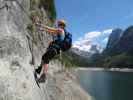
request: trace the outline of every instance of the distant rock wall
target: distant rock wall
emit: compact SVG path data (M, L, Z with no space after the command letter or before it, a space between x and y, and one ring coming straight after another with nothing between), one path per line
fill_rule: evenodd
M109 38L107 45L107 47L105 48L109 49L118 42L122 34L123 30L118 28L116 29L114 29L110 35Z

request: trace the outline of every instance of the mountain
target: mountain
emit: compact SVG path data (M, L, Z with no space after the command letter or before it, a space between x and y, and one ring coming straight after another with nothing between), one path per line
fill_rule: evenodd
M71 47L70 52L76 53L74 54L79 55L83 57L88 58L92 55L90 52L84 51L77 48L72 48Z
M117 40L118 42L120 38L123 31L121 30L123 29L118 28L116 29L114 29L110 35L109 38L106 49L108 49L112 47L112 46L116 44L114 43L117 43Z
M93 54L98 53L100 53L101 49L98 45L90 45L90 49L87 50L89 51L78 49L80 48L72 47L70 51L76 54L86 58L90 58ZM84 43L83 45L85 46ZM87 45L87 44L86 43L86 45Z
M103 51L102 50L100 47L101 46L91 44L90 41L91 40L86 40L82 39L82 41L78 42L77 41L77 45L73 47L70 51L67 56L69 56L71 60L70 62L71 62L77 65L83 67L81 66L95 67L112 68L116 67L121 68L133 68L133 26L129 26L126 30L123 30L119 28L112 30L112 31L109 36L109 38L107 42L107 45ZM102 52L99 51L101 50Z
M117 29L112 32L112 34L110 34L106 49L102 52L102 54L96 57L96 55L94 58L97 59L97 62L96 62L98 66L109 67L117 67L121 68L125 67L129 68L133 68L133 26L131 26L126 29L127 30L123 31L123 33L121 29ZM93 59L93 57L91 58Z
M113 33L112 32L112 29L106 29L108 30L98 31L93 31L85 33L85 34L84 36L79 38L78 40L73 43L73 51L78 54L81 55L90 57L92 55L96 53L101 53L105 47L106 46L109 34Z
M71 62L77 66L82 66L80 67L85 66L83 67L88 66L89 66L91 61L93 60L89 58L92 58L92 54L93 56L93 57L100 54L103 50L105 48L106 42L107 39L109 34L112 33L112 29L107 29L109 30L100 31L102 32L98 31L94 31L86 33L85 35L75 42L74 42L73 46L69 52L67 52L67 55L64 55L66 59L66 62L69 62L67 61ZM101 41L94 42L97 40L100 40L97 38L103 38L103 40ZM101 47L101 44L105 44L103 45ZM71 59L68 59L66 58L70 58Z
M133 44L132 46L133 36L133 26L131 26L129 27L122 33L121 37L116 40L116 42L114 39L115 43L113 44L111 44L110 48L108 48L109 46L108 44L107 47L105 51L104 52L109 54L107 55L115 55L123 53L131 54L132 56Z
M91 45L90 52L92 54L96 54L101 52L102 48L98 45Z

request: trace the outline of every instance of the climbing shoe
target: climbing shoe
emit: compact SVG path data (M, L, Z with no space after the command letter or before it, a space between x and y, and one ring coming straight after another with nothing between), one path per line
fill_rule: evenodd
M42 66L38 66L37 70L36 68L35 71L38 75L39 74L41 73Z
M40 76L41 77L36 80L40 83L45 83L46 79L46 74L44 73Z

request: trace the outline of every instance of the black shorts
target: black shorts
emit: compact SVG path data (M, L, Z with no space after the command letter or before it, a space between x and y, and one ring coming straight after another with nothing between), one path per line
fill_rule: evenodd
M42 59L43 63L48 64L56 55L60 54L60 48L57 46L50 45L47 49L46 53L42 56Z

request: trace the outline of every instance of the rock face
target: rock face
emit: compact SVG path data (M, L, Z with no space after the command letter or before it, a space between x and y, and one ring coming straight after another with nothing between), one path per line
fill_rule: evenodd
M81 44L85 46L83 47L90 45L90 49L88 51L84 50L81 50L77 47L72 47L72 49L70 51L78 55L86 58L90 58L93 54L98 53L100 53L102 49L102 47L101 49L98 45L92 44L93 45L87 44Z
M90 49L91 53L94 54L100 53L100 50L97 45L92 45Z
M121 53L125 52L129 54L130 55L132 55L133 53L133 47L132 43L133 39L133 26L131 26L127 28L123 33L123 34L118 42L114 47L114 50L118 51L118 53ZM117 53L117 52L116 51L116 53Z
M117 32L111 34L109 40L107 47L105 51L106 52L111 55L115 55L123 53L131 54L132 56L133 45L132 47L133 33L133 26L128 27L123 33L120 29L119 32L117 29Z
M82 95L81 97L86 97L86 99L77 99L73 97L76 95L80 97L80 93L79 95L74 93L78 91L74 88L72 90L71 98L64 99L63 97L65 96L69 96L69 94L64 94L69 90L67 89L66 90L61 92L65 95L61 96L59 95L61 95L59 91L57 91L56 86L58 84L55 79L55 77L58 79L58 75L57 74L57 78L55 73L56 73L60 70L61 70L62 65L57 61L50 64L49 74L48 76L48 80L45 84L41 84L41 89L38 88L36 84L34 79L33 72L34 68L32 67L30 63L34 63L36 65L40 64L41 60L41 55L45 52L47 45L48 47L47 41L51 38L48 34L44 33L40 33L34 32L35 33L28 32L27 27L27 25L31 22L29 18L29 12L31 2L30 1L32 0L0 0L0 100L89 100L89 96L82 91ZM41 8L35 8L37 9L43 13L44 22L49 24L49 21L48 16L46 11L40 7ZM69 87L71 86L67 85L64 87L70 89Z
M32 71L33 71L33 67L29 64L32 58L31 53L29 49L29 45L27 37L26 25L28 24L29 20L27 16L24 11L23 12L20 6L19 6L15 0L8 1L0 0L0 36L1 34L0 39L0 100L36 100L37 97L39 99L37 100L41 100L41 97L35 82L34 79ZM25 11L28 11L29 7L29 0L19 0L20 4L25 8Z
M119 29L116 30L112 32L112 33L109 38L108 44L106 48L103 52L102 54L98 55L94 55L92 59L93 59L93 63L94 61L96 62L92 64L95 66L101 66L105 68L117 68L115 67L120 68L133 68L133 47L132 43L133 39L133 26L128 27L126 30L123 31L123 32Z
M120 29L114 29L110 35L109 38L107 45L106 49L107 48L108 49L112 47L112 46L116 44L114 43L117 43L117 40L118 42L123 31Z
M77 48L73 48L69 51L83 57L89 58L92 54L89 52L84 51L80 50Z

